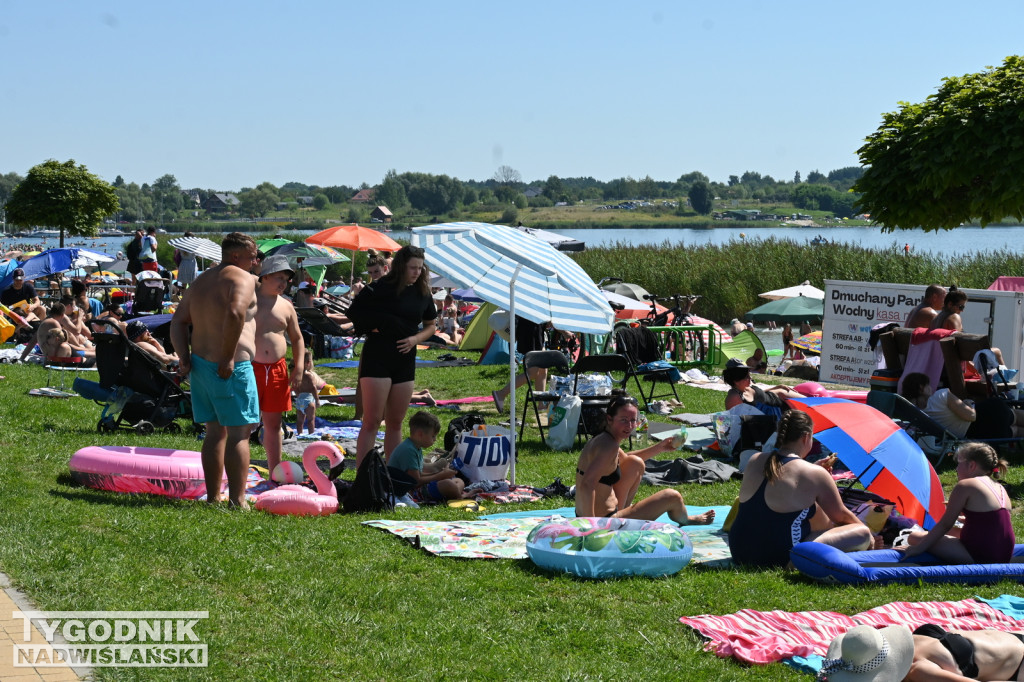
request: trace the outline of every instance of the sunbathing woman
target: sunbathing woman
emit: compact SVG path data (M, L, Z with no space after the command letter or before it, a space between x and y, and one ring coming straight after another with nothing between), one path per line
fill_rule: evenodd
M779 444L774 451L754 454L745 468L739 499L738 512L729 532L729 543L734 561L739 565L781 567L789 564L789 551L795 544L805 541L816 541L836 547L845 552L864 549L872 544L872 532L843 503L836 485L826 467L804 461L812 446L813 422L807 414L798 410L789 410L779 422L777 440Z
M725 398L725 406L727 410L742 403L754 406L762 412L778 419L788 407L784 398L800 398L805 397L784 386L772 386L765 390L753 385L750 376L750 368L742 361L734 359L729 361L722 375L724 380L731 387Z
M922 373L914 372L903 377L902 395L958 438L1012 438L1024 436L1024 411L1012 409L1005 401L997 397L986 398L977 403L970 400L962 401L946 387L933 392L929 377Z
M636 400L629 397L618 397L611 402L606 414L606 428L585 445L579 457L576 472L576 516L628 518L654 520L667 512L671 520L681 525L711 523L714 518L714 510L693 516L688 515L681 493L673 489L664 489L634 504L633 503L648 458L673 449L673 439L669 438L642 450L627 454L621 448L621 443L628 438L638 422L639 413Z
M992 479L1002 477L1007 472L1007 463L1000 459L992 447L982 443L965 443L956 452L958 482L951 492L945 512L931 530L915 532L909 537L909 546L904 552L904 557L910 557L927 551L950 564L1003 563L1010 561L1014 549L1015 539L1010 513L1010 502L1003 486ZM958 530L953 526L962 512L964 518L963 527Z

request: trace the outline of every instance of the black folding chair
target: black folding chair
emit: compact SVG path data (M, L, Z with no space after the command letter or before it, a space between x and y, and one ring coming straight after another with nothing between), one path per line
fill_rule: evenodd
M628 374L635 379L645 410L653 398L670 395L667 393L655 395L657 382L668 383L672 394L678 401L678 395L673 377L678 370L673 367L662 369L640 369L645 364L663 359L661 348L655 334L644 326L636 327L620 327L615 333L616 350L629 361L630 367ZM650 394L645 394L641 378L652 383Z
M320 310L315 308L297 307L295 310L300 322L300 328L306 335L314 357L321 358L329 355L329 349L325 347L325 336L354 336L355 332L351 330L345 330L333 320Z
M626 384L630 375L630 365L625 356L616 354L596 354L580 357L574 365L571 371L574 376L573 387L573 394L579 396L582 401L581 417L577 431L577 440L585 440L600 433L606 426L605 414L612 400L618 396L627 394ZM579 391L579 380L582 375L592 373L607 374L612 380L612 391L610 395L581 395ZM620 375L619 379L612 375Z
M520 426L519 438L522 439L525 427L527 411L532 403L543 445L546 445L543 423L541 423L538 402L557 402L561 396L556 393L534 391L531 375L531 369L539 368L558 371L565 376L569 370L569 364L567 356L560 351L548 350L531 351L526 354L524 360L524 369L526 376L527 391Z

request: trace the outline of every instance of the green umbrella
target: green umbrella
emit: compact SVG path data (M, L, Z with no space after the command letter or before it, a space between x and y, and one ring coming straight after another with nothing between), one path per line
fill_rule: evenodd
M255 242L259 251L265 254L275 247L291 243L291 241L283 238L267 238L269 239L258 240Z
M803 296L795 296L771 301L752 310L745 314L744 319L748 321L756 322L775 321L785 323L820 323L823 317L824 307L824 301Z

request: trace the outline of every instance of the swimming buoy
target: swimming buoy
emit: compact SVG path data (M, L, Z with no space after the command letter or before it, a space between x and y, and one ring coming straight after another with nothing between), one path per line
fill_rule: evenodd
M658 522L633 519L577 517L573 518L552 518L533 528L527 538L527 552L532 561L541 568L588 578L606 578L632 575L655 576L671 575L679 571L690 561L693 551L692 543L686 533L675 525Z
M128 493L145 493L187 499L199 498L206 493L204 472L200 452L128 446L91 446L78 450L70 459L69 466L72 477L79 484L96 489Z

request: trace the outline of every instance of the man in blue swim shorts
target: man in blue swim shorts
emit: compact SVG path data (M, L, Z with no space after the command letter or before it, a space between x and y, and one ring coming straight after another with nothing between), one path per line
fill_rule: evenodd
M228 235L222 243L222 262L217 266L204 271L186 291L171 321L171 340L179 359L179 374L190 378L194 420L205 424L206 432L201 451L209 503L220 502L222 471L227 473L229 505L246 508L245 487L249 463L249 435L259 420L258 396L252 364L255 353L256 280L252 271L257 262L257 248L251 236L236 232Z

